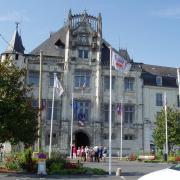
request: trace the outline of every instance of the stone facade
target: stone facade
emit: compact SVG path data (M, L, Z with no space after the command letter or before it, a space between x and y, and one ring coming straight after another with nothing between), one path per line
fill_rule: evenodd
M42 92L43 111L42 109L42 126L43 132L42 145L44 150L48 151L49 142L51 109L52 95L53 73L56 72L58 77L61 82L64 89L64 93L60 98L56 96L55 101L53 132L53 150L68 153L70 146L70 134L72 109L71 104L72 92L74 95L74 101L77 108L74 108L73 131L73 143L78 146L85 145L91 146L100 145L108 147L109 139L109 70L110 44L103 39L102 34L102 18L100 14L96 17L89 15L85 12L81 14L72 15L70 10L66 25L55 33L50 35L50 37L36 48L29 54L22 52L16 51L16 46L12 51L5 51L2 55L2 60L8 57L20 67L26 67L28 71L27 76L27 83L33 83L33 87L34 107L38 107L38 100L39 60L39 54L41 49L43 53ZM152 83L146 84L147 79L144 75L148 70L149 66L134 62L129 56L127 50L121 50L117 51L113 49L130 63L132 64L130 72L123 75L112 68L112 154L117 155L120 150L121 128L120 113L123 113L123 147L123 155L144 151L149 153L151 144L153 145L152 138L152 131L154 127L155 116L163 106L156 106L156 93L161 92L168 91L168 99L171 99L170 105L176 104L178 91L177 86L158 86ZM172 76L168 76L176 79L176 70L171 67ZM123 112L117 112L117 108L123 101ZM159 71L153 74L159 76ZM160 77L167 77L163 74L160 74ZM164 67L159 67L159 69L164 69ZM16 29L16 34L19 32ZM168 67L166 72L169 72Z

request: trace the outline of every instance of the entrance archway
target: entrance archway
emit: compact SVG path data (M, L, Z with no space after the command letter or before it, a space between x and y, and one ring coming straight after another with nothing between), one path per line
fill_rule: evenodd
M89 138L87 134L81 131L77 132L75 134L75 146L78 147L85 146L83 147L87 146L90 146L90 142Z

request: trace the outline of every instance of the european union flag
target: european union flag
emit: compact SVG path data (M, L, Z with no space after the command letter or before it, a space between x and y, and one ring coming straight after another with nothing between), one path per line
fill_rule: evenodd
M73 103L73 109L77 111L79 107L78 102L74 100ZM71 105L72 107L72 102Z

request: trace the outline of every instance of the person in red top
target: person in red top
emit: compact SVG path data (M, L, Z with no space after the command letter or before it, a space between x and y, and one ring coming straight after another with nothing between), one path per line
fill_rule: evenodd
M72 149L73 159L76 159L77 157L77 150L76 146L73 146Z

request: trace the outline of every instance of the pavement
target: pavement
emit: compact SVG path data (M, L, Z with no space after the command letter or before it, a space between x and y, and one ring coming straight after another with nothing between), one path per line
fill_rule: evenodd
M84 180L106 180L104 179L113 180L136 180L143 175L153 171L162 169L171 166L171 164L163 163L146 163L134 161L119 161L117 160L112 162L112 175L104 175L98 176L92 175L94 176L82 175L70 176L52 175L48 175L43 177L32 174L13 174L15 173L9 174L1 173L0 176L0 180L55 180L59 179L64 180L70 179L71 180L75 180L79 179ZM95 168L101 168L107 171L108 171L109 167L109 163L107 162L102 162L98 163L92 162L94 163L86 162L88 163L84 163L84 166ZM121 168L122 172L121 176L116 176L116 172L117 168Z

